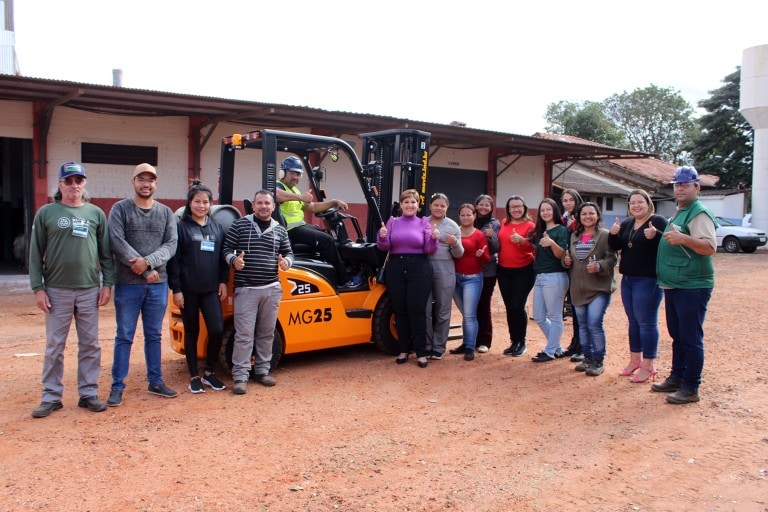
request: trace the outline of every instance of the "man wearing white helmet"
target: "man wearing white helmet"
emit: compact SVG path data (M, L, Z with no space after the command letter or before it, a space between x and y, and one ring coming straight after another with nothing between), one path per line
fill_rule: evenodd
M336 206L340 211L346 211L349 207L344 201L337 199L314 203L312 193L308 191L302 194L298 187L299 182L303 172L303 164L297 156L289 156L281 162L281 178L276 185L276 200L286 221L288 233L291 244L304 244L312 247L320 254L322 258L333 266L337 275L337 282L342 289L354 288L360 285L362 280L359 276L348 278L346 268L337 251L334 239L327 233L310 224L305 223L304 212L316 213L325 211Z
M704 358L703 324L714 284L714 268L712 255L716 252L716 217L697 199L700 189L699 176L695 168L690 166L684 166L676 169L672 183L677 204L676 212L669 221L659 245L657 263L657 277L659 286L664 290L667 327L672 340L672 368L669 376L664 382L652 385L652 391L668 393L666 400L672 404L682 404L698 402Z

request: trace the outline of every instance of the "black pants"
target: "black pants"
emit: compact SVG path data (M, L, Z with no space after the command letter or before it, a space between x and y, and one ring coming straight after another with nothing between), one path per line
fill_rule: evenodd
M326 261L333 266L336 272L338 285L344 284L347 281L346 268L339 255L334 240L329 234L310 224L306 224L292 228L288 230L289 239L292 245L297 243L311 246Z
M429 354L426 349L426 312L427 302L431 289L432 277L431 268L425 255L391 255L386 270L386 283L395 317L398 336L398 344L400 353L408 353L412 350L416 352L417 357L425 357Z
M218 357L222 342L223 326L223 319L221 303L217 292L199 294L183 292L184 302L184 307L181 311L185 332L184 346L186 359L191 377L199 375L198 363L197 344L200 329L199 322L199 314L202 313L208 333L208 337L205 370L212 372Z
M525 308L528 297L535 283L535 275L532 264L519 268L507 268L499 266L497 272L500 292L505 305L507 321L511 343L526 343L528 316Z

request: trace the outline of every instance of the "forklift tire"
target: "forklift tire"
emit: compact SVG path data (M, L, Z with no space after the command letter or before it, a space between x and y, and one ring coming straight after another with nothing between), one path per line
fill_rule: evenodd
M398 340L393 310L392 310L389 296L385 293L381 298L376 306L373 314L372 327L372 338L373 342L378 349L389 355L395 355L399 354Z
M233 320L225 324L222 340L222 345L219 354L219 360L222 366L227 372L231 373L232 367L232 356L234 343L235 331ZM283 337L279 328L275 327L272 350L272 357L270 365L270 371L276 369L285 351ZM248 374L253 378L253 366Z

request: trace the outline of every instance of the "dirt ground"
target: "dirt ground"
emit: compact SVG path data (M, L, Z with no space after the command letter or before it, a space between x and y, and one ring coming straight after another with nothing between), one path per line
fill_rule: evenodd
M401 367L369 345L287 357L275 374L279 385L269 389L250 382L247 396L235 396L229 391L191 395L184 360L163 343L165 382L182 393L172 401L147 394L141 337L137 337L123 405L97 414L77 408L75 332L66 352L64 409L45 419L31 419L30 412L39 403L44 331L43 313L36 309L26 276L0 276L0 391L0 510L282 511L433 510L492 511L535 510L653 511L768 511L768 365L763 348L768 330L768 249L752 254L716 254L717 283L705 325L707 353L700 404L668 406L662 394L649 392L650 384L633 384L617 374L628 360L625 317L618 291L607 313L608 349L605 374L595 379L573 371L574 364L561 360L536 365L529 360L545 343L534 321L529 324L529 353L521 359L501 355L508 344L502 301L494 296L495 341L490 352L469 363L454 355L419 369L413 359ZM107 399L114 333L114 310L111 304L101 314L100 337L103 349L100 395ZM670 340L662 320L662 338L658 366L665 377L670 363Z

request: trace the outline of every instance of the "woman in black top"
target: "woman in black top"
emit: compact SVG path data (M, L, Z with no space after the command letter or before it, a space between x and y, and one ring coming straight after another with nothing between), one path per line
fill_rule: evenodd
M628 199L629 217L619 224L618 217L609 231L609 245L615 251L620 252L621 292L622 300L629 324L630 363L620 372L620 376L630 376L630 382L641 383L654 379L657 372L654 366L659 341L658 312L662 297L662 292L656 282L656 265L658 245L667 222L663 217L654 214L655 210L653 203L647 192L638 189L630 192Z
M228 266L222 257L224 234L223 227L209 216L212 199L212 191L195 179L189 192L185 209L177 224L178 234L177 252L168 264L169 286L173 293L174 304L180 309L185 331L184 350L191 377L189 388L192 393L204 393L204 384L215 390L223 390L227 387L213 374L214 365L218 357L223 333L223 321L221 303L227 295ZM208 334L208 341L204 375L199 376L197 343L200 329L199 318L201 311Z

